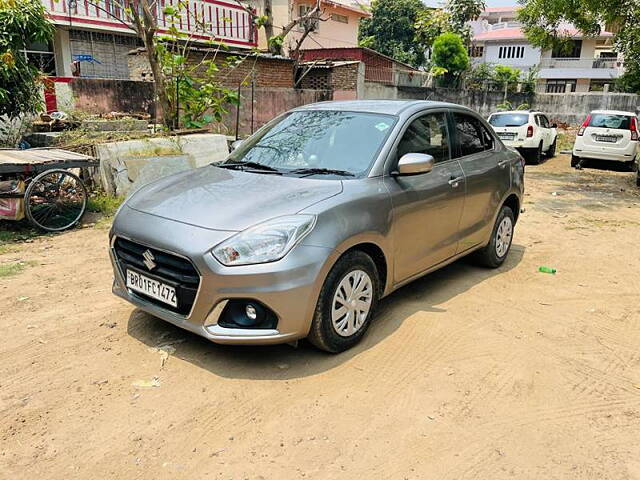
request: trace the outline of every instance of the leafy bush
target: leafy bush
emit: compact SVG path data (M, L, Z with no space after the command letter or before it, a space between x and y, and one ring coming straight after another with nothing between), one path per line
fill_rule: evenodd
M5 115L12 118L24 113L35 113L43 109L43 101L41 93L41 72L27 61L24 52L31 43L36 42L46 43L50 41L53 35L53 26L46 16L43 5L40 0L0 0L0 115Z
M468 69L470 64L469 56L460 36L453 33L444 33L437 38L433 44L432 61L434 66L447 70L443 77L448 85L449 85L458 79L461 73Z

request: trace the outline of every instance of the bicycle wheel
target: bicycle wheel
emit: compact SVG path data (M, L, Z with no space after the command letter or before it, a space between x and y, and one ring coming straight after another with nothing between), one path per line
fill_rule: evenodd
M87 200L87 192L84 184L80 178L65 170L49 170L38 175L31 181L25 193L25 214L30 222L35 226L45 231L54 232L62 231L73 227L81 218L86 210Z

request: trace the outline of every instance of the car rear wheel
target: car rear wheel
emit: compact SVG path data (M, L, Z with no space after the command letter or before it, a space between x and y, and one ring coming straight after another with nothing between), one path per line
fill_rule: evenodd
M540 143L536 149L531 150L530 158L532 163L536 165L540 164L542 160L543 152L542 153L543 145L541 141Z
M511 208L507 206L503 206L500 211L493 229L490 241L487 246L477 252L476 257L479 263L484 266L491 268L497 268L503 264L507 257L511 247L513 238L515 223L515 219L514 214Z
M574 155L572 155L571 160L571 167L573 168L577 167L580 162L580 158Z
M553 142L549 148L547 152L547 156L548 158L552 158L555 157L556 153L557 145L557 137Z
M335 264L326 279L320 294L308 339L316 347L327 352L336 353L342 352L356 345L362 338L368 328L376 308L379 297L379 280L376 266L372 259L364 253L359 251L354 251L346 254Z

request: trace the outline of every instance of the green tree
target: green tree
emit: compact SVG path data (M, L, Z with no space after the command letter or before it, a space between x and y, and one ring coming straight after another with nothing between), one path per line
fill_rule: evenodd
M617 50L624 54L625 61L632 66L640 63L640 8L638 0L612 0L605 2L598 0L582 0L578 1L556 0L520 0L523 6L518 15L528 39L535 46L546 49L563 46L568 40L568 33L563 28L563 24L567 22L572 24L587 36L595 36L601 33L604 27L612 31L616 31L614 42ZM639 76L640 70L631 68L631 72ZM629 77L626 85L634 85L634 81Z
M375 50L396 59L417 67L422 66L425 62L425 51L422 45L415 42L415 24L419 14L426 8L420 0L374 0L371 7L372 17L361 20L359 36L361 45Z
M520 70L518 69L503 65L497 65L494 69L493 80L498 88L502 90L506 89L510 91L515 91L520 80Z
M24 51L31 43L38 42L46 43L50 41L53 35L53 26L46 17L43 5L40 0L0 0L0 115L6 115L11 118L15 117L23 113L35 113L41 110L43 106L41 91L41 72L34 66L28 63Z
M460 36L454 33L445 33L437 37L433 45L432 60L434 66L441 69L446 69L446 73L442 77L448 86L457 84L461 74L469 68L470 64L469 56Z
M470 45L472 38L471 30L467 22L476 20L486 7L484 0L448 0L442 9L425 9L419 13L415 26L415 31L416 41L420 43L426 48L430 49L438 36L444 33L455 33L461 36L466 46Z

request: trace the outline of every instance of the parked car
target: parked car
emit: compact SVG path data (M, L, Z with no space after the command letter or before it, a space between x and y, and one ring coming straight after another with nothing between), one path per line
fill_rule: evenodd
M630 112L606 110L596 110L589 114L578 131L572 154L571 165L576 167L582 159L594 159L619 162L624 162L630 170L634 170L637 160L640 156L640 150L638 138L638 119L635 113Z
M141 309L214 342L232 344L261 344L288 343L307 337L317 348L337 353L355 345L366 332L380 299L411 281L473 252L484 265L498 268L508 256L522 199L524 165L520 155L504 146L484 120L471 110L454 104L417 101L326 102L298 108L275 119L235 149L225 161L160 180L137 191L121 207L110 232L111 256L115 274L113 292Z
M489 116L488 121L504 144L518 149L526 159L535 164L539 164L545 154L549 159L555 156L557 143L557 125L550 122L546 114L535 111L509 111L493 113Z

